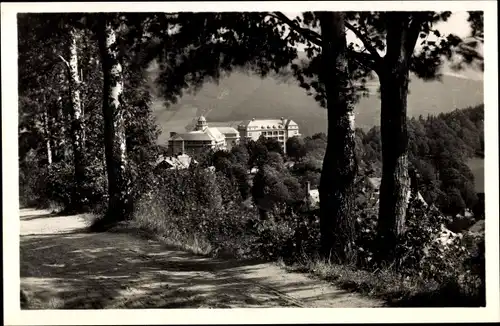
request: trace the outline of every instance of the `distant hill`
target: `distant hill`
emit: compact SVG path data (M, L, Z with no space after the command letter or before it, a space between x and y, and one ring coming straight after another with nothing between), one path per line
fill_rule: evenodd
M241 72L235 72L229 76L219 81L219 85L212 83L208 83L196 94L185 94L178 103L168 108L164 107L161 97L157 93L153 105L157 120L162 130L162 134L159 139L159 143L165 143L171 131L183 131L187 126L191 126L193 121L199 114L209 112L206 120L219 122L228 121L235 121L256 118L288 117L294 120L299 124L302 134L307 135L326 131L326 111L322 108L295 83L283 83L272 77L262 79L258 76L248 74ZM410 90L408 101L408 115L413 116L433 114L476 105L484 102L483 95L483 81L459 75L450 74L442 77L442 81L425 82L415 77L411 77ZM356 106L357 117L356 122L357 126L366 129L379 124L380 116L380 101L377 91L377 83L373 83L372 94L367 98L363 98ZM150 80L151 84L157 72L156 67L152 66L150 70Z

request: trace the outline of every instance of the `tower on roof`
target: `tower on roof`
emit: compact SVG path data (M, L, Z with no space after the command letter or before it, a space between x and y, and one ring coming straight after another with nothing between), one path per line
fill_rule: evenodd
M197 122L196 129L194 130L200 131L204 131L208 127L206 119L203 115L199 117Z

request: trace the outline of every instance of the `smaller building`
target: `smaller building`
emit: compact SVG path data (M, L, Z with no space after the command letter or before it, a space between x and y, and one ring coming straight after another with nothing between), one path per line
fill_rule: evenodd
M187 155L183 154L184 155L172 156L165 156L163 155L158 158L156 162L156 168L171 169L187 169L192 163L196 164L197 163L194 159Z
M192 131L181 133L171 133L171 136L168 141L168 150L169 155L187 154L194 155L210 149L218 150L221 149L226 149L226 140L224 135L216 128L212 128L208 127L205 117L201 116L200 117L194 130Z
M240 139L240 135L238 131L235 128L231 127L216 127L216 128L220 133L224 135L226 144L226 148L229 150L233 147L239 144Z
M306 192L306 201L307 207L310 211L311 210L319 209L319 190L317 189L311 189L310 182L307 182L306 187L307 187Z

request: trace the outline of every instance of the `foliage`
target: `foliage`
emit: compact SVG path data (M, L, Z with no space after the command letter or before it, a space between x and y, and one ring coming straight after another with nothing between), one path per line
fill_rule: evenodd
M102 84L103 76L99 59L98 46L94 35L95 23L92 15L84 16L77 14L63 15L21 14L19 26L19 58L20 102L19 111L20 171L23 176L21 191L26 192L26 196L33 197L35 190L25 188L23 184L32 183L23 177L33 175L40 167L47 171L48 182L41 181L36 190L37 202L56 202L68 209L67 205L72 205L67 192L74 193L75 185L70 176L73 171L73 164L69 115L70 105L68 86L68 79L64 63L59 57L65 58L67 43L66 31L69 26L75 26L79 29L78 50L78 57L82 81L80 86L84 132L83 140L85 148L83 160L87 174L83 181L81 197L87 209L102 211L105 206L101 201L107 196L104 161L102 99ZM120 35L129 49L123 54L130 60L124 60L125 90L123 97L127 114L126 127L131 182L137 179L148 180L157 154L156 140L159 133L150 106L150 98L141 66L141 42L135 38L138 31L130 28ZM130 15L129 21L141 22L141 17ZM52 166L48 159L48 151L52 152ZM36 155L36 159L28 157L28 153ZM133 189L134 196L138 196L137 189ZM48 118L44 122L44 114Z
M260 219L255 208L244 205L237 187L222 171L214 173L200 166L185 170L171 170L157 171L154 183L148 182L134 214L134 221L141 227L185 245L203 247L195 251L222 256L229 255L241 258L281 259L290 264L314 259L319 249L319 217L316 212L291 211L274 211L265 219ZM484 267L484 251L481 259L481 241L471 236L452 236L447 244L440 243L441 225L449 221L439 211L421 206L420 201L411 201L406 233L398 242L397 253L391 266L376 265L373 259L377 212L373 202L368 198L356 205L356 249L358 253L358 265L350 267L357 270L344 271L347 275L370 274L393 275L383 284L400 284L404 290L412 282L432 283L432 291L441 291L439 287L450 288L472 298L480 298L482 289L481 272ZM357 189L359 196L368 196L360 176ZM394 289L394 298L403 295ZM269 171L269 165L265 164L264 169ZM393 280L396 276L400 281ZM273 173L278 173L274 167Z
M429 280L433 280L443 285L451 280L459 280L465 277L474 278L470 271L469 261L471 254L462 234L451 234L447 236L443 231L448 219L437 210L432 208L424 207L420 201L414 200L409 205L408 218L404 235L398 241L395 254L391 262L392 268L403 276L418 277ZM368 215L362 213L357 221L358 235L357 247L361 254L359 263L365 268L372 270L385 267L376 264L373 259L375 254L372 250L376 231L376 214Z
M299 210L304 201L305 197L304 187L297 180L284 165L281 157L276 153L271 153L276 155L274 160L271 159L259 169L253 180L252 193L252 198L261 211L269 212L293 214L292 212Z
M40 158L32 148L20 159L19 176L19 198L21 206L30 206L32 205L40 207L47 207L50 203L46 200L42 200L47 198L46 191L45 181L47 174L47 169L45 166L45 162L41 162Z
M408 128L410 142L409 155L410 163L420 174L419 187L424 199L430 204L434 204L445 213L453 215L461 212L465 208L474 208L478 199L474 189L474 177L466 163L469 158L484 154L484 105L468 108L434 116L415 118L409 119ZM381 147L380 128L374 127L366 133L362 140L362 160L368 165L377 167L381 165L380 151Z
M295 137L288 138L286 144L286 148L287 156L295 160L296 161L298 161L304 157L305 157L306 153L306 149L304 140L300 137L294 136Z
M319 249L319 220L316 212L304 212L305 184L317 187L328 138L323 134L289 141L287 155L297 161L293 169L285 167L282 146L274 140L264 138L236 146L229 152L207 153L200 163L185 170L162 170L154 165L160 150L155 144L158 133L150 106L151 100L144 77L144 69L154 57L159 59L162 73L157 81L167 104L174 102L186 89L195 90L208 80L215 80L237 68L248 68L263 75L288 67L302 86L321 104L326 105L321 64L321 47L316 14L308 12L292 20L279 13L186 13L122 14L113 16L123 28L118 34L125 85L122 101L125 110L126 146L132 194L135 201L134 221L151 232L184 241L194 238L206 244L214 254L230 253L242 257L298 259L302 255L312 256ZM102 99L103 78L95 36L96 16L76 14L67 17L58 15L44 24L47 16L21 15L19 33L20 127L20 196L25 203L47 204L53 202L64 207L71 207L74 184L68 115L68 82L58 56L65 48L63 27L74 24L83 31L79 47L83 78L81 87L84 110L85 158L84 198L88 209L104 212L109 194L104 161ZM483 108L473 108L445 115L410 120L410 161L420 173L422 190L426 198L438 205L443 211L453 213L461 208L474 206L476 201L472 188L473 179L464 161L467 157L484 154ZM445 220L438 211L420 207L415 201L410 207L406 231L397 244L394 268L403 275L418 275L443 283L460 280L466 284L484 284L484 250L471 255L458 236L445 247L435 241ZM360 32L366 51L349 46L349 66L358 91L362 92L365 83L372 77L374 49L385 50L383 13L350 13L347 27L354 32ZM446 19L449 13L419 13L419 31L440 38L438 46L425 38L422 51L415 54L411 69L423 78L435 77L443 55L448 56L458 47L468 64L480 58L464 50L463 41L451 36L441 38L431 26L438 21ZM362 200L364 190L358 190L360 198L356 216L358 266L367 269L378 267L372 263L376 217L369 199ZM382 139L378 128L365 133L357 132L356 145L364 148L355 154L367 170L380 168ZM308 60L300 63L293 62L297 57L296 42L305 42ZM481 37L481 17L470 15L475 37ZM263 220L247 199L251 194L255 203L268 213ZM255 167L259 170L252 180L248 172Z

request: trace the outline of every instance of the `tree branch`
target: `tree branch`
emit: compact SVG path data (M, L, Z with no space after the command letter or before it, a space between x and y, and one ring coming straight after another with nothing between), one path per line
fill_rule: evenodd
M64 64L65 62L65 64L69 70L70 67L69 62L60 55L58 54L57 56L61 59Z
M413 16L408 28L408 36L406 40L405 48L407 57L406 59L408 60L412 57L415 47L417 41L420 33L422 22L422 17L421 17L417 14L413 15Z
M282 13L280 12L274 12L268 15L278 19L279 20L283 23L287 25L293 30L297 32L310 42L316 45L321 47L322 45L322 39L320 34L311 30L306 28L302 28L298 23L292 20Z
M377 72L377 68L375 63L371 55L367 53L358 52L353 50L348 50L348 53L351 58L359 64L369 70L373 70L373 71Z
M355 33L362 41L365 47L370 53L362 53L352 50L348 50L350 55L357 63L363 66L367 69L377 72L379 60L381 60L380 56L374 47L364 37L359 31L355 31ZM283 23L287 25L292 29L300 34L309 41L317 46L322 47L322 38L320 34L309 29L300 27L298 23L285 16L282 12L274 12L268 15L278 19ZM346 26L351 30L355 28L347 22L345 22ZM372 50L369 50L371 46Z
M364 46L370 53L373 57L373 61L378 65L381 60L381 57L374 46L370 43L372 42L356 28L351 24L347 21L345 21L345 26L350 30L356 35L356 37L360 39Z

